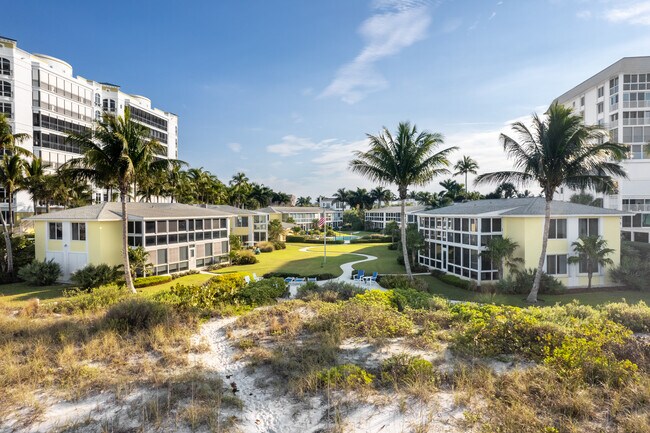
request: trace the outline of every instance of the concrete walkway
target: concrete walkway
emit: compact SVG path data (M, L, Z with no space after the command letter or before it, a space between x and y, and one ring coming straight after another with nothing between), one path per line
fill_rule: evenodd
M369 283L354 282L351 277L354 265L365 262L376 260L376 256L357 253L346 252L345 254L355 255L363 258L363 259L345 263L339 267L342 271L342 275L331 281L341 282L351 284L356 284L362 287L370 289L379 289L382 287L376 282L367 282ZM305 247L298 250L301 252L313 252L309 250L315 247ZM328 281L319 281L318 284L324 284Z

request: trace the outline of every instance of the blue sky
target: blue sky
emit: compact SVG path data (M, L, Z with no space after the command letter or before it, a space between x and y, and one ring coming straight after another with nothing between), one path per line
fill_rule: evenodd
M466 153L478 160L482 172L508 167L497 138L511 121L544 109L555 97L624 56L650 55L650 0L451 0L195 1L128 1L98 2L21 0L5 3L1 35L17 39L21 48L62 58L73 65L75 74L121 85L124 91L149 96L155 106L179 114L179 157L194 166L202 166L227 181L235 171L243 171L253 180L296 195L329 195L339 188L373 187L346 169L352 151L365 149L365 133L376 134L383 125L393 130L399 121L410 120L423 129L443 133L447 145L460 147L453 160ZM428 190L439 191L436 181Z

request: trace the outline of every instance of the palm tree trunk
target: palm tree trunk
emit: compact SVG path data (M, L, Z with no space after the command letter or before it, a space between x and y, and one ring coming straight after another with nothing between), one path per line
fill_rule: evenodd
M536 303L540 285L543 268L546 257L550 223L552 197L547 197L545 204L545 216L543 233L542 248L538 265L531 291L527 298L527 302Z
M0 210L0 220L2 225L5 242L7 258L7 273L13 276L13 254L11 241L11 237L7 227L6 221L3 214Z
M9 205L8 214L10 233L14 234L13 233L13 214L12 210L13 198L13 192L9 187L8 189L8 200Z
M35 199L33 199L34 213L34 215L37 215L37 200Z
M401 217L400 226L402 245L402 249L404 260L405 269L408 277L413 280L413 277L409 261L409 257L406 242L406 223L405 204L405 200L406 196L404 193L401 197Z
M122 217L122 230L123 262L125 277L125 282L128 289L133 293L137 293L135 289L131 275L129 262L128 251L128 226L127 205L126 200L127 192L127 188L123 188L120 192L121 197Z

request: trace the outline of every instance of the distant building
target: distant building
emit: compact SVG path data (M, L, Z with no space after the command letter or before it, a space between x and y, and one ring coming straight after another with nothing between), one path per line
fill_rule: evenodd
M132 247L143 246L149 253L149 259L155 274L166 274L204 267L228 261L230 224L232 213L175 203L128 203L128 244ZM89 264L99 264L118 265L122 263L122 240L121 203L106 202L98 204L37 215L28 219L34 222L36 255L37 260L52 259L61 265L64 280L68 280L71 274Z
M650 56L643 57L625 57L606 68L558 97L557 101L583 116L587 125L599 125L608 129L612 140L629 145L631 149L630 155L622 164L628 175L628 179L618 179L618 194L602 195L604 207L633 212L635 216L623 216L623 237L628 240L643 242L650 242L650 149L647 144L650 140ZM567 200L575 192L564 188L560 197Z
M497 266L481 254L492 237L506 237L518 243L519 247L514 255L525 260L521 268L537 268L542 246L542 235L545 211L545 202L543 198L516 198L472 201L417 213L419 229L426 239L426 246L419 255L419 264L481 283L498 279ZM555 277L570 288L587 286L587 276L584 263L568 265L568 257L576 255L571 244L581 236L601 235L615 252L610 257L616 267L620 262L620 220L625 214L620 211L553 200L551 207L551 225L544 269L546 273ZM593 286L613 285L607 269L601 268L594 273Z
M310 206L306 207L269 206L269 207L258 209L258 212L269 214L269 220L278 219L285 223L292 223L304 230L309 230L314 229L313 224L314 220L319 220L325 213L327 226L331 227L333 222L333 212L323 208Z
M394 221L399 224L401 220L401 206L389 206L380 208L365 210L365 225L367 229L376 229L383 230L389 222ZM427 208L424 206L406 206L405 209L407 217L407 224L413 224L417 223L417 218L416 213L422 211Z
M80 149L66 140L68 132L82 133L92 129L94 120L99 119L104 112L120 115L129 107L132 119L146 126L150 130L150 135L164 146L164 151L159 156L165 158L178 158L178 118L175 114L152 107L151 101L147 97L124 93L118 85L100 82L73 75L73 67L65 61L46 55L29 53L19 48L16 40L0 37L0 112L6 115L14 133L27 133L32 137L21 145L43 159L44 163L49 165L49 170L55 170L69 160L80 156ZM15 210L18 217L34 213L33 203L28 193L23 191L16 193ZM93 199L97 202L110 200L105 191L97 190ZM4 191L0 191L0 210L7 212L7 199L4 195Z
M334 198L326 197L318 197L318 203L320 207L327 210L332 212L332 220L331 224L332 228L336 229L340 229L343 224L343 212L350 207L343 202L338 201Z
M234 215L230 219L230 234L238 236L244 246L252 246L260 242L264 242L268 240L268 230L269 214L257 211L242 209L227 205L206 205L205 208L216 210Z

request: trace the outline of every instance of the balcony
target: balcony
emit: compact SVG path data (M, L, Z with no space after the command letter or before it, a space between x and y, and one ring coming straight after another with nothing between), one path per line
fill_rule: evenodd
M650 204L624 204L622 205L622 209L623 211L634 212L650 212Z

